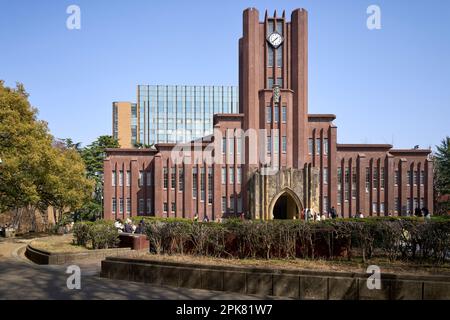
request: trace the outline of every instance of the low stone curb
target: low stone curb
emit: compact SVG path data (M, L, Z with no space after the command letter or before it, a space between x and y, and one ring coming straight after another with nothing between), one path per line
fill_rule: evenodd
M29 259L35 263L42 265L61 265L74 262L85 259L94 258L102 259L108 256L117 256L127 254L132 252L130 248L119 248L105 249L91 250L86 252L72 253L55 253L35 248L30 244L28 244L25 251L25 256Z
M281 270L262 268L254 268L169 262L118 257L108 257L102 261L101 276L106 278L189 288L232 292L262 296L275 296L299 299L330 300L423 300L450 299L450 276L421 276L386 274L381 274L381 289L368 289L367 280L370 274L341 272L329 272L298 270Z

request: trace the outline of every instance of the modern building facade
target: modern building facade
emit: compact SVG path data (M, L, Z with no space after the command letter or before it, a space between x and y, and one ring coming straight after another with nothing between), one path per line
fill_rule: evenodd
M138 142L138 138L137 131L138 133L137 114L137 106L135 103L125 102L113 102L113 121L112 125L113 131L113 137L119 141L119 145L123 148L131 148Z
M249 8L243 12L243 36L239 41L239 113L214 114L213 134L181 146L174 143L157 143L155 149L109 149L104 163L105 181L104 218L123 218L136 215L193 218L197 213L201 219L206 215L212 220L244 213L250 218L264 220L302 218L302 211L307 208L322 213L328 212L332 206L343 217L354 216L361 211L365 216L406 215L417 207L425 207L433 211L433 177L432 162L429 158L430 150L413 149L401 150L387 144L341 144L337 142L337 127L333 122L337 116L330 114L309 114L308 109L308 13L303 9L293 10L289 22L284 13L280 16L275 13L270 17L266 14L262 22L257 9Z
M153 145L157 143L166 143L185 142L203 137L212 134L213 128L212 122L214 114L223 113L237 113L239 109L239 102L238 87L232 86L188 86L182 85L178 86L162 85L137 85L137 104L127 103L113 103L113 135L119 138L122 148L132 147L136 142L145 145ZM124 112L130 108L130 112Z

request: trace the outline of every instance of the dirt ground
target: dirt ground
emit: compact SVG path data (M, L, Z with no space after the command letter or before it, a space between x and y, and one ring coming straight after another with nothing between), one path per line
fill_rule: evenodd
M160 255L138 252L133 257L140 259L157 260L162 261L177 262L220 265L227 266L252 267L259 267L279 269L294 270L351 272L366 273L368 265L378 265L385 273L424 275L445 275L450 276L450 265L448 264L437 266L404 262L399 261L391 262L386 259L374 259L366 263L358 262L356 257L352 261L342 260L336 260L332 261L324 260L313 260L297 259L275 260L249 259L229 259L206 257L183 255Z

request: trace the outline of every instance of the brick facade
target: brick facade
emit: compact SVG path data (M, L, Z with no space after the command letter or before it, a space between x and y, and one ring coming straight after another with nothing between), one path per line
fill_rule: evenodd
M255 219L272 219L279 216L278 208L289 211L284 218L301 218L302 209L309 208L317 212L328 212L331 207L347 218L361 212L366 216L404 215L420 206L433 210L432 177L432 163L428 158L431 150L398 150L387 144L337 144L337 127L332 123L337 116L330 114L308 114L308 13L302 9L294 10L288 22L283 11L282 17L265 15L264 22L259 22L259 13L254 7L243 12L243 36L239 41L239 114L218 114L214 116L214 133L200 141L192 142L184 147L182 157L174 157L175 144L157 144L155 149L110 149L104 164L105 173L104 216L108 218L142 215L191 218L197 213L201 220L205 215L214 220L222 217L244 213ZM270 45L268 38L274 32L279 33L283 40L280 46ZM256 155L266 157L268 164L253 161ZM267 166L275 171L267 175ZM279 198L286 202L280 207Z

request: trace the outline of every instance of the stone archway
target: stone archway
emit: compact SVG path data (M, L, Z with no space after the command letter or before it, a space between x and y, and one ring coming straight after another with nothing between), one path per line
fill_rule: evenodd
M270 211L272 219L290 220L291 219L299 219L302 206L301 202L295 193L291 189L286 188L280 192L277 196L275 196L271 203L270 207Z

